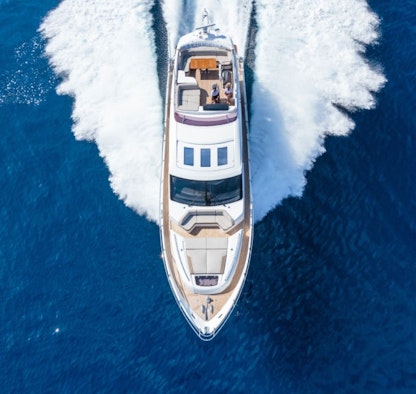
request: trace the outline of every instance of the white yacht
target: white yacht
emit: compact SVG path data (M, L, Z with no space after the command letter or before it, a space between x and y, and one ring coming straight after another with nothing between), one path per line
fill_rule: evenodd
M237 49L230 38L208 23L208 16L205 10L202 26L179 39L174 57L169 67L165 114L165 123L160 204L160 230L163 259L169 283L178 305L193 329L202 340L209 340L214 337L230 315L238 299L247 275L252 246L253 222L248 151L248 125L243 60L237 54ZM226 96L226 87L232 90L232 97ZM212 97L212 90L219 92L219 97Z

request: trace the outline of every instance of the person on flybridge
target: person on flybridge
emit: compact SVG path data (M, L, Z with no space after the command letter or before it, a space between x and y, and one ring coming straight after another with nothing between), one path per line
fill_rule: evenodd
M211 104L220 103L220 92L219 87L217 83L213 83L212 85L211 98Z
M230 81L225 86L225 91L226 101L227 105L231 105L231 100L233 93L233 92Z

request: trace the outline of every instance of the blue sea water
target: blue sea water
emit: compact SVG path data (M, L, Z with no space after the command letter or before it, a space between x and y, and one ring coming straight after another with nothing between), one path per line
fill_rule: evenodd
M60 77L54 74L44 54L45 42L37 30L48 12L59 5L59 1L46 0L39 4L26 1L0 0L0 123L3 137L0 141L0 391L7 393L88 393L93 392L206 393L416 393L416 109L416 6L413 0L397 2L382 0L367 2L381 20L379 45L367 48L366 59L381 66L388 82L377 95L376 109L352 113L356 126L349 136L326 138L325 150L308 173L303 197L286 199L256 224L253 253L248 280L233 315L212 343L201 342L186 323L171 294L161 260L158 226L129 209L113 192L108 181L109 172L95 144L76 140L71 132L73 99L55 94ZM156 29L163 24L159 7L155 7ZM163 31L155 35L163 42Z

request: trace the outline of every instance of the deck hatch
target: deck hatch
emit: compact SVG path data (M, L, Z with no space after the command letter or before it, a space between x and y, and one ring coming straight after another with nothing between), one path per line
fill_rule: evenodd
M217 286L218 282L218 276L216 275L197 275L199 276L195 276L195 281L198 286L208 287L209 286Z

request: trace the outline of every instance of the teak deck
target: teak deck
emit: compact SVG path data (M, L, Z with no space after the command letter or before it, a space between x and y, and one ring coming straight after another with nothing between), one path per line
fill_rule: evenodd
M218 68L210 69L196 68L198 69L191 69L188 75L196 79L199 88L201 92L200 97L200 106L207 104L211 104L211 95L212 87L213 83L217 83L220 89L220 102L225 104L226 102L225 90L220 82L219 77L219 72ZM231 105L234 105L234 97L231 100ZM199 60L198 58L194 60Z

